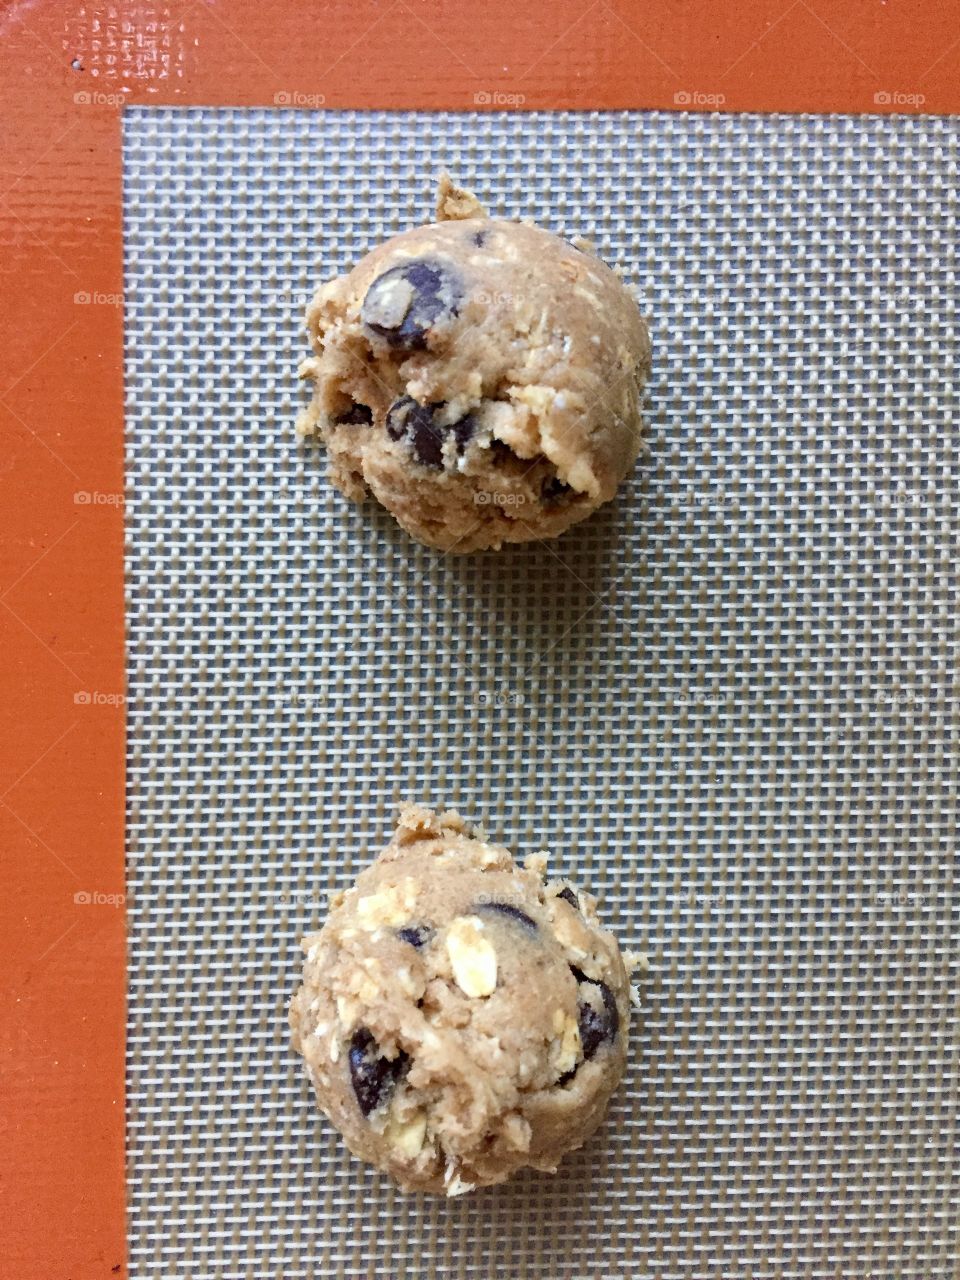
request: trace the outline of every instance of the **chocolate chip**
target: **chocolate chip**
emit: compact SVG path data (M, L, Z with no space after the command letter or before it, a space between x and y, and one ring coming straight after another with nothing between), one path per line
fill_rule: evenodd
M556 896L565 900L575 909L579 911L579 901L574 891L568 886L564 886Z
M491 443L490 448L491 458L495 465L505 465L514 464L522 461L514 451L504 442L498 439L494 439Z
M346 413L335 417L335 425L370 425L373 421L373 414L369 406L355 402Z
M361 309L361 318L368 328L386 339L392 346L405 350L422 349L433 326L439 321L457 315L461 290L452 270L435 261L415 260L390 269L373 281L366 294Z
M437 468L442 467L442 453L443 439L441 433L434 425L434 412L442 406L442 402L424 405L408 396L403 396L393 403L388 411L386 425L388 434L392 440L408 439L418 460L424 465Z
M549 504L559 502L573 492L572 488L557 477L553 476L542 483L540 496L542 502Z
M483 247L488 236L488 232L482 230L472 234L472 242L478 247Z
M578 1007L580 1037L585 1060L590 1060L602 1043L614 1041L619 1028L619 1012L614 994L606 983L586 977L577 967L570 967L578 983L599 987L604 1007L603 1011L599 1011L590 1003L581 1000Z
M349 1052L349 1065L352 1085L362 1115L367 1116L388 1101L409 1062L408 1056L401 1051L395 1059L389 1059L379 1054L377 1043L368 1029L360 1027L354 1034L351 1040Z
M473 436L476 428L474 416L469 414L454 423L451 429L454 431L458 446L458 452L462 453L467 444Z
M498 902L481 902L475 905L475 911L492 911L514 919L525 927L536 932L537 924L530 916L519 908L508 903Z
M391 404L386 417L386 430L391 439L399 440L406 434L408 418L411 413L426 413L432 417L432 407L421 405L410 396L402 396Z
M399 440L405 437L409 442L418 462L430 468L441 469L444 463L443 448L447 435L452 432L457 442L458 452L461 452L471 437L475 428L474 418L469 414L452 424L441 425L435 420L445 406L445 402L434 402L424 405L408 396L403 396L393 403L388 412L386 422L387 432L391 439Z
M433 934L434 930L424 925L403 927L397 931L397 936L402 940L419 949L428 941Z

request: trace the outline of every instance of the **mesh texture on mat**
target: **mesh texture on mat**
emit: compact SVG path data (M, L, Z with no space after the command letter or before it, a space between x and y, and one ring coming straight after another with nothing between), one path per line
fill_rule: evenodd
M129 1119L132 1273L135 1278L522 1277L938 1280L954 1275L958 1253L957 660L960 433L957 416L957 120L620 114L437 115L130 109L124 123L128 448L130 1016ZM522 854L546 846L556 870L592 886L620 937L652 959L627 1079L601 1132L553 1178L537 1175L450 1202L403 1196L350 1158L316 1108L285 1028L285 1005L299 978L298 937L322 920L329 889L347 884L388 837L400 797L456 807ZM432 217L434 177L444 164L497 211L594 238L607 261L621 264L651 317L656 362L648 399L649 449L618 502L559 541L460 560L417 547L378 508L354 509L324 482L324 457L294 441L303 305L312 288L386 236Z

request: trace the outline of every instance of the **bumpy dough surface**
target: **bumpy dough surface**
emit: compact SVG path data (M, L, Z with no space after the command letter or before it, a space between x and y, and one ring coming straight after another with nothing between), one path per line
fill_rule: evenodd
M346 894L339 895L321 932L305 939L304 979L289 1009L295 1046L303 1055L320 1104L356 1155L390 1173L402 1187L455 1194L501 1181L523 1166L554 1172L565 1153L581 1145L598 1125L625 1068L630 984L617 942L599 923L593 897L563 882L544 882L545 855L535 855L519 868L505 847L489 843L454 813L437 814L411 805L402 810L396 836Z
M490 219L472 196L441 180L437 222L399 235L366 255L350 273L323 285L308 307L307 325L315 355L301 364L301 376L315 381L313 400L297 421L300 434L327 444L331 480L348 498L361 502L372 493L417 540L448 551L466 552L556 536L613 497L641 446L640 390L650 369L650 342L638 305L616 274L596 257L531 224Z

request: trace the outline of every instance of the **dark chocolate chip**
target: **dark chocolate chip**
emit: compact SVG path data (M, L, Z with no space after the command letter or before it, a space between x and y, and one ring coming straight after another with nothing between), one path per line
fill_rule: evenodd
M436 469L443 468L443 447L447 434L453 433L461 452L473 434L475 423L470 414L454 423L442 426L436 422L436 418L445 405L442 401L423 405L407 395L392 403L385 422L390 439L399 440L405 437L409 442L416 458L422 465Z
M407 418L411 409L422 410L426 408L408 396L403 396L393 402L388 411L386 418L386 430L391 439L398 440L402 438L406 432Z
M483 247L486 241L489 232L482 230L473 234L472 239L473 243L478 247Z
M579 903L576 895L570 886L564 886L556 896L565 900L575 909L579 911Z
M580 1037L585 1060L590 1060L602 1043L614 1041L619 1028L619 1012L614 994L607 984L602 981L588 978L575 966L570 967L578 983L591 985L599 987L604 1007L603 1011L599 1011L590 1003L581 1000L578 1007Z
M451 270L434 261L414 260L386 271L370 285L361 308L361 318L370 329L384 338L393 346L406 350L422 349L433 326L439 321L457 314L461 290Z
M430 417L419 415L411 415L408 424L408 433L411 445L418 462L427 467L438 469L443 468L443 434Z
M395 1059L388 1059L380 1054L374 1037L367 1029L361 1027L354 1034L351 1040L349 1052L349 1065L352 1085L362 1115L367 1116L388 1101L409 1062L408 1056L401 1051Z
M346 413L339 416L335 419L335 425L370 425L373 421L373 414L369 406L355 402Z
M510 917L527 928L536 931L538 925L530 916L519 908L508 903L498 902L485 902L476 903L475 910L480 911L492 911Z
M476 427L475 419L472 415L468 414L453 424L451 429L454 431L458 447L458 452L462 453L464 449L474 434Z
M573 492L572 488L557 477L553 476L542 483L541 490L541 501L548 504L558 502L565 498Z
M423 925L410 926L399 929L397 935L400 939L419 949L430 939L434 931L430 927Z
M493 462L497 465L505 465L522 461L514 451L504 442L498 439L494 439L491 443L490 450Z

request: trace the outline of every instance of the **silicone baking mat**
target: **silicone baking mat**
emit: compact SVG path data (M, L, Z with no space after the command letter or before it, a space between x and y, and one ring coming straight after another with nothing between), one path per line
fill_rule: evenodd
M957 749L957 157L957 119L544 113L491 115L139 109L124 113L128 535L130 1014L128 1056L132 1277L548 1277L916 1280L954 1275L958 1250ZM554 868L593 887L619 936L651 957L627 1078L602 1131L553 1178L537 1175L450 1202L404 1196L350 1158L316 1109L285 1029L285 1005L299 978L298 936L322 920L326 902L387 839L401 797L457 807L521 853L548 847ZM588 234L625 273L650 315L656 363L648 397L649 449L617 502L561 540L460 560L417 547L380 510L352 508L324 482L324 457L294 441L302 305L312 288L386 236L432 216L433 178L444 164L499 214L529 216L560 232Z

